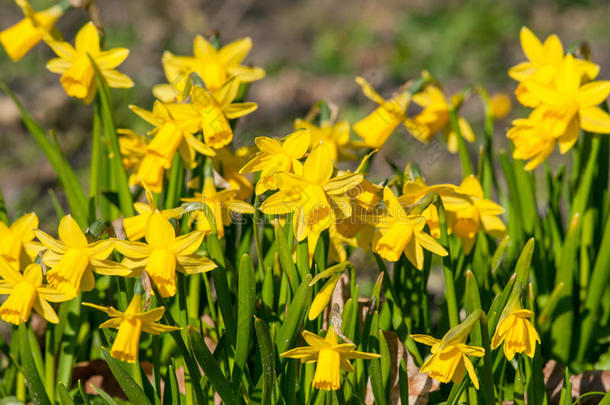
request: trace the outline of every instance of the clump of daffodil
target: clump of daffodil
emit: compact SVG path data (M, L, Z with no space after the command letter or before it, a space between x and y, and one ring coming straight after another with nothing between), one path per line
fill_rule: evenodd
M365 144L373 148L379 148L384 145L388 138L401 123L408 129L413 132L419 132L418 125L406 116L406 110L412 97L410 93L403 87L394 94L390 100L386 100L378 94L368 82L363 77L357 77L356 81L362 88L364 95L371 100L380 106L366 117L358 122L353 127L354 131L363 139Z
M12 267L2 258L0 258L0 294L8 294L8 297L0 307L0 318L7 322L18 325L28 320L32 309L34 310L48 321L52 323L58 323L59 319L49 301L54 302L60 302L65 301L70 298L65 296L50 286L43 284L43 278L42 269L39 264L31 264L26 267L23 274L16 269Z
M146 243L116 240L116 249L129 259L121 262L133 271L133 276L139 275L141 271L145 270L156 285L162 297L174 296L176 292L176 271L180 271L186 274L192 274L206 272L216 268L216 264L207 258L194 254L199 248L204 238L204 232L196 231L177 237L173 225L158 211L154 211L149 217L146 223L145 236Z
M397 261L403 252L409 261L418 269L422 270L424 258L423 248L441 256L445 256L449 253L431 236L423 231L426 221L424 217L419 215L410 215L402 206L389 187L385 187L383 195L386 212L379 217L376 222L378 232L373 243L373 251L389 261Z
M447 214L448 230L458 236L462 243L462 247L466 255L470 253L475 242L477 233L481 230L496 238L500 239L504 237L506 233L506 227L502 221L498 216L504 213L504 208L492 201L484 198L483 192L479 180L473 175L469 175L455 190L455 194L442 196L443 203Z
M311 133L307 130L297 130L280 141L276 139L265 137L257 137L254 141L260 152L240 169L240 173L248 173L261 172L255 188L256 195L262 194L269 190L273 190L277 189L275 174L284 172L293 173L302 169L302 163L298 160L306 154L311 142Z
M441 132L449 150L452 153L456 153L458 149L458 134L452 124L450 117L451 111L459 108L462 102L463 96L459 94L453 97L450 103L447 101L441 89L437 86L433 84L429 84L419 93L413 95L413 102L424 109L412 119L417 125L409 127L411 134L417 139L425 143L429 142L436 133ZM457 116L457 125L461 135L465 139L470 142L474 142L475 138L474 133L466 120L462 116Z
M36 12L26 0L15 0L15 2L21 9L25 17L16 24L0 32L0 41L6 52L13 62L17 62L44 38L60 38L61 36L54 28L55 23L60 16L64 13L64 7L58 4L42 11Z
M82 304L97 309L106 313L110 316L110 319L101 324L99 328L116 328L118 331L110 352L111 356L120 360L132 363L137 362L140 337L142 332L157 335L162 332L168 332L178 330L181 328L161 324L157 322L164 314L166 308L160 307L144 312L143 313L140 293L134 295L127 309L123 312L119 311L112 307L106 307L88 303Z
M20 270L23 264L33 261L40 250L42 250L41 244L32 240L35 238L34 230L38 227L39 219L35 213L28 213L20 217L9 226L0 221L0 257L4 258L9 264Z
M139 202L134 203L134 208L138 214L134 216L123 219L123 225L127 238L133 241L138 240L144 237L147 221L154 212L160 212L163 217L169 220L171 218L178 218L183 215L183 211L181 207L164 210L157 210L151 191L145 184L143 184L145 189L148 202L148 204L146 204Z
M218 49L199 34L193 41L193 56L176 56L165 50L162 59L163 66L168 84L156 85L153 91L156 97L164 101L173 101L180 98L183 93L191 73L196 73L204 83L208 90L213 91L220 88L229 78L234 77L241 83L247 83L262 79L266 74L262 68L240 65L252 48L252 40L248 37L237 40Z
M282 357L300 359L302 363L308 363L317 362L317 364L312 384L314 388L331 391L340 389L340 370L342 369L348 372L355 372L349 360L354 359L376 359L382 357L378 354L355 351L356 345L349 343L339 343L336 331L332 325L328 329L324 338L307 331L303 331L302 335L309 346L294 348L279 355Z
M135 83L127 76L114 69L128 57L129 50L125 48L116 48L105 51L101 50L99 34L93 22L88 22L77 33L74 47L67 42L51 40L47 40L47 43L59 57L49 61L46 68L52 72L62 74L60 81L64 89L69 96L82 99L89 104L94 98L97 88L94 68L91 62L93 60L110 88L131 88Z
M348 195L349 191L360 184L363 178L362 174L346 173L333 177L334 168L330 150L326 144L318 144L311 152L302 166L295 174L283 172L275 174L275 180L280 190L269 197L262 203L260 208L263 213L271 215L279 215L293 213L293 227L295 236L298 241L308 239L309 253L311 259L321 232L327 229L338 221L351 216L351 203Z
M509 361L513 359L516 353L524 353L531 358L533 358L536 350L536 342L540 343L540 338L535 328L528 318L533 317L534 313L526 309L522 309L518 299L513 299L504 311L496 328L491 344L492 349L496 349L499 345L503 343L503 350L506 357Z
M480 312L473 312L464 322L449 330L440 341L432 336L417 334L411 335L412 340L431 346L431 355L424 363L420 369L421 374L429 372L430 377L435 379L440 382L445 383L452 381L456 384L460 383L467 372L475 388L479 389L479 382L472 363L468 356L483 357L486 351L481 347L465 345L465 343L472 328L481 315Z
M557 35L549 35L543 44L528 27L522 27L520 33L521 46L525 55L528 60L513 67L508 71L509 76L520 83L515 92L517 98L521 104L530 107L537 107L540 101L531 96L529 89L525 86L525 82L535 82L541 85L550 85L556 77L565 58L563 46ZM575 59L576 68L579 72L579 79L590 80L594 79L599 74L599 66L589 61L579 59Z
M194 197L190 198L184 198L183 201L188 202L192 202L205 204L210 210L216 223L216 232L219 238L224 237L224 227L230 225L232 214L254 214L254 207L248 203L237 198L238 190L234 189L229 189L217 191L213 176L209 173L210 175L205 177L203 189L201 193L195 193ZM211 232L212 226L209 222L203 210L191 211L191 223L194 222L198 230L203 232L206 235Z
M110 275L125 276L131 274L130 270L115 262L106 259L114 251L114 240L108 239L90 243L71 215L66 215L61 219L58 230L59 241L39 229L35 230L36 236L47 249L43 256L44 263L51 268L46 274L49 284L70 298L76 297L81 290L88 291L94 289L95 283L93 271L103 275Z
M351 151L355 146L354 142L350 142L350 126L349 122L344 120L334 123L329 119L323 120L317 125L308 118L304 119L296 119L294 122L294 130L304 129L309 130L311 137L311 145L314 146L320 143L326 144L329 148L333 161L344 160L353 160L358 157Z
M345 270L351 264L348 262L342 262L319 273L315 276L309 284L310 287L316 284L320 279L328 279L328 280L315 296L310 308L308 316L309 320L313 320L317 318L327 306L331 299L331 298L339 279Z

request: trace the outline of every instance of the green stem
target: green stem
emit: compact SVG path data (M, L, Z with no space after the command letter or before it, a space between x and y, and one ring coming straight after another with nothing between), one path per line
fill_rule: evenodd
M56 385L55 376L55 353L53 349L54 347L54 333L55 327L48 325L45 332L45 358L44 365L45 377L44 375L45 382L45 386L48 397L52 400L55 398L55 383Z
M460 159L462 166L462 173L464 178L468 176L473 173L472 165L460 128L459 128L457 112L455 109L450 109L450 115L451 129L456 135L458 143L458 151Z
M459 321L458 308L455 286L454 271L452 270L451 257L448 239L446 221L446 213L441 199L437 195L436 200L434 203L437 209L438 215L438 221L441 232L441 236L440 241L442 246L446 249L449 254L443 258L443 271L445 282L445 298L447 303L450 327L454 327L458 325Z
M91 223L95 220L100 197L100 178L101 156L101 128L100 107L98 101L94 105L94 112L92 134L92 144L91 153L90 172L89 195L89 222Z

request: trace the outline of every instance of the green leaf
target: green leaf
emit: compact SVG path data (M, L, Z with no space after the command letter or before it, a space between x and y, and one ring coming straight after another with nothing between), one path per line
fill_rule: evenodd
M208 348L202 336L197 331L192 328L189 328L188 333L190 346L198 363L205 375L212 385L214 389L219 395L225 403L232 405L233 404L238 405L239 401L225 376L219 366L216 360Z
M62 405L74 405L74 402L65 386L60 382L57 385L57 391L59 398L59 403Z
M380 359L373 359L369 360L369 375L371 382L372 389L375 401L376 404L383 405L387 404L387 396L384 387L382 376L381 363ZM380 345L379 340L381 331L379 328L379 316L378 311L375 311L372 318L370 328L372 333L369 335L368 342L368 349L370 352L379 353L380 349Z
M256 285L253 262L246 253L241 259L239 268L238 285L238 322L239 328L237 333L237 337L235 355L235 361L231 378L231 384L235 390L239 385L241 377L245 369L251 337L253 317L255 308L256 292Z
M163 404L173 404L180 405L180 394L177 380L175 372L175 369L172 358L172 362L169 365L166 372L164 392Z
M52 405L48 397L40 375L39 374L32 355L32 349L30 345L30 341L26 325L22 323L19 326L18 337L19 335L19 355L21 364L23 368L23 372L26 378L26 383L30 393L32 402L36 405Z
M296 293L298 286L298 275L296 266L292 258L292 253L289 247L286 235L278 223L275 227L275 236L278 246L278 253L281 266L287 276L293 294Z
M124 369L119 360L112 358L107 349L103 348L101 350L102 357L106 362L121 388L131 402L140 405L152 405L151 402L142 389L133 379L128 372Z
M276 344L279 353L281 354L294 345L299 329L303 323L308 307L311 301L311 291L312 289L309 285L312 279L311 275L307 274L303 279L287 309L285 320L278 332Z
M101 388L93 384L89 384L98 394L103 400L106 403L110 405L118 405L116 401L107 393Z
M268 326L261 318L255 318L254 325L261 356L262 366L262 395L261 404L271 404L276 401L272 402L273 392L273 387L275 383L276 375L273 346Z

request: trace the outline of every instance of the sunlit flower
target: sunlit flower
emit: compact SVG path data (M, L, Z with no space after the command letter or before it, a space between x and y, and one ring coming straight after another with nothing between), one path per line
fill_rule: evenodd
M47 40L48 44L60 58L51 59L47 64L47 69L55 73L61 74L60 82L69 96L83 99L87 104L92 101L97 89L94 67L91 63L92 58L110 88L128 88L133 87L134 83L129 77L114 69L128 57L129 50L125 48L116 48L105 51L100 50L100 40L98 32L93 22L89 22L80 29L76 36L74 47L67 42L51 40Z
M48 250L43 255L44 264L52 268L46 274L49 284L65 295L70 298L77 296L80 290L89 291L96 285L92 270L103 275L113 275L124 276L129 275L131 271L117 263L106 259L114 249L114 241L109 239L89 243L86 237L72 216L66 215L61 219L58 230L59 241L39 229L35 230L36 236Z
M183 211L181 207L164 210L157 210L152 193L145 184L146 193L148 204L138 202L134 203L134 207L138 215L128 217L123 219L123 225L127 239L134 241L141 239L145 236L145 231L148 220L153 213L158 211L166 219L182 217Z
M385 187L383 196L385 205L387 210L387 214L382 216L376 225L379 231L373 243L373 250L386 260L393 261L397 261L403 252L409 261L417 268L421 270L423 266L424 257L423 252L423 248L441 256L446 256L448 253L436 240L422 230L426 223L424 217L408 214L401 205L399 201L389 187Z
M54 25L57 20L64 12L64 8L58 4L39 12L34 11L30 4L25 0L15 0L15 2L21 9L25 18L16 24L0 32L0 42L4 48L9 57L15 62L19 61L25 54L45 37L60 37L60 34L53 29Z
M201 193L195 193L194 197L190 198L184 198L183 201L188 202L199 202L207 205L213 214L216 225L216 232L220 238L224 237L225 232L223 227L231 225L232 213L245 214L254 214L254 207L247 202L237 199L238 190L229 189L225 190L217 191L215 186L213 177L206 177L204 181L204 186ZM197 229L206 235L210 233L212 228L203 210L199 210L191 212L191 222L195 222Z
M193 254L199 249L204 237L204 232L196 231L177 237L175 235L175 231L172 225L160 212L156 211L150 215L146 224L145 235L146 243L116 240L116 249L131 260L122 263L134 271L134 275L138 275L140 271L145 270L159 289L161 296L166 297L174 296L176 292L176 270L188 274L192 274L210 271L217 267L215 263L207 258Z
M411 127L410 132L417 139L423 142L428 143L436 133L441 132L442 133L448 148L451 153L456 153L458 149L458 140L456 131L452 128L450 120L450 110L458 107L453 101L449 104L440 88L434 85L427 85L422 92L416 94L412 97L413 102L424 108L413 120L417 125ZM457 123L462 137L472 143L475 139L473 131L467 121L462 117L458 116Z
M353 127L354 131L361 137L368 146L375 148L380 148L386 141L396 128L402 123L412 132L419 132L420 130L415 122L407 118L406 113L407 106L411 100L411 95L408 91L401 89L389 100L383 99L363 77L357 77L356 80L361 87L365 96L379 105L379 107L366 117L358 122Z
M162 61L168 83L156 86L153 91L156 97L166 102L173 101L183 92L190 74L195 73L201 78L208 90L213 91L219 88L231 77L236 77L239 82L247 83L262 79L265 75L265 71L261 68L240 65L252 48L252 41L249 37L240 39L224 46L218 50L201 36L196 36L193 45L193 56L176 56L167 50L163 55Z
M336 286L341 276L349 263L344 261L321 272L316 275L309 284L309 286L314 286L320 279L328 279L322 288L318 292L314 298L310 307L308 316L309 320L313 320L319 316L329 303Z
M23 322L26 322L29 318L32 308L49 322L54 323L58 323L59 319L53 308L48 301L55 302L60 302L65 301L69 298L47 285L43 285L42 270L40 264L29 264L22 275L16 268L11 267L4 259L0 258L0 294L8 294L9 296L0 307L0 316L4 321L18 325Z
M321 232L328 228L339 220L351 216L351 203L347 193L362 182L363 176L355 173L348 173L332 178L334 169L330 151L327 145L321 144L313 149L307 158L302 168L295 174L283 172L275 174L275 178L280 190L268 198L262 203L260 208L263 213L271 215L280 215L294 212L293 221L294 234L298 242L308 238L309 253L311 259Z
M502 221L498 216L504 213L504 209L496 203L490 200L484 198L483 192L479 180L473 175L468 176L470 177L465 178L456 190L456 194L442 197L443 203L447 212L447 216L449 231L457 235L461 239L463 251L467 254L469 254L474 244L478 231L482 230L494 237L499 239L504 237L506 233L506 227Z
M524 168L528 171L532 170L545 161L548 156L552 153L558 140L553 134L558 132L555 128L563 125L550 114L547 114L544 108L538 108L533 110L529 117L524 119L517 119L512 122L513 125L507 133L507 137L513 141L514 146L513 157L516 159L529 160Z
M463 379L467 371L470 378L475 388L479 389L479 382L472 363L467 356L483 357L486 351L481 347L465 345L465 343L472 328L480 319L482 312L479 310L472 313L461 323L451 329L439 340L430 336L421 334L415 334L411 335L412 340L431 346L431 354L421 367L419 372L424 373L429 372L429 376L440 382L445 383L452 381L458 385Z
M298 159L302 158L306 153L309 148L311 140L311 135L309 131L305 130L298 130L281 140L265 137L257 137L254 141L260 152L240 169L240 173L248 173L261 172L260 176L255 188L255 192L259 195L264 193L269 190L273 190L277 189L275 174L284 172L291 173L301 170L302 166Z
M376 359L382 357L378 354L355 351L356 345L349 343L338 343L337 333L332 325L328 328L325 339L308 331L303 331L302 335L309 346L299 347L284 352L279 356L300 359L302 363L310 363L317 362L317 364L312 384L314 388L330 391L331 390L336 390L340 388L340 369L350 372L355 372L349 360L354 359Z
M515 93L520 103L529 107L537 107L540 101L531 95L529 89L525 86L523 82L528 81L537 83L541 85L549 85L555 78L564 60L564 53L563 46L557 35L549 35L543 44L527 27L522 27L520 32L521 46L528 61L520 63L509 70L509 76L517 81L522 82L517 88ZM585 60L575 59L575 67L579 72L579 79L591 80L598 76L599 70L599 66L591 62Z
M20 217L9 226L0 221L0 257L3 257L12 266L18 269L25 263L33 261L38 253L43 247L37 242L33 241L35 236L34 231L38 226L39 222L37 215L34 213L28 213Z
M228 146L216 151L216 155L212 160L215 169L222 177L222 179L228 183L228 189L237 190L236 199L245 201L249 200L255 188L247 177L240 173L240 169L247 163L254 154L254 145L239 148L232 153Z
M130 173L129 180L129 185L132 186L140 184L140 179L139 172L142 162L146 155L146 150L148 146L148 140L146 136L139 135L134 131L127 129L117 129L118 138L120 151L124 168Z
M536 342L540 343L540 338L536 330L528 318L532 318L534 314L531 310L522 309L517 302L511 309L508 315L501 319L497 326L495 333L492 339L491 345L492 349L496 349L503 342L503 350L506 357L509 361L513 359L515 353L524 353L532 359L536 349Z
M163 315L165 311L165 307L159 307L142 313L141 295L135 293L127 309L123 312L119 311L112 307L106 307L88 303L82 304L94 308L109 314L110 318L99 326L101 328L116 328L118 331L110 352L111 356L120 360L133 363L138 359L138 352L140 336L142 332L156 335L162 332L168 332L178 330L181 328L161 324L157 322Z
M510 97L506 94L502 93L496 93L491 96L489 100L489 104L490 112L493 118L499 120L507 116L511 112L512 105Z

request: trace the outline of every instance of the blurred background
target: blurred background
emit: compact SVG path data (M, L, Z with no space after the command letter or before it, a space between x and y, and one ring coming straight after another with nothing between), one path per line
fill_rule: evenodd
M492 0L364 0L334 1L238 0L216 1L174 0L104 0L96 1L107 36L106 47L128 47L132 53L119 69L133 78L137 86L128 90L113 90L117 126L144 132L149 129L146 123L130 112L126 105L135 104L150 110L153 101L151 86L165 81L161 61L163 50L169 50L178 55L192 54L192 40L196 34L209 35L218 31L223 44L248 35L254 40L254 46L245 63L266 68L268 77L251 85L247 99L259 103L258 111L242 119L237 127L235 141L238 146L251 143L253 137L262 135L280 137L291 132L293 119L304 116L313 104L323 99L340 107L340 117L354 123L376 107L363 96L353 77L359 75L366 77L384 97L388 97L401 83L417 77L425 68L442 82L445 92L450 95L472 84L483 84L491 93L504 92L511 96L514 108L510 116L496 124L495 146L508 150L505 134L512 118L526 115L526 111L514 106L513 92L515 85L507 75L508 68L524 59L519 42L519 28L526 24L543 40L551 33L557 33L566 47L584 40L590 44L594 60L601 65L600 79L610 79L610 2L603 0L496 1ZM84 185L87 181L92 107L67 97L60 85L59 76L46 71L45 64L54 54L42 43L17 64L13 63L0 49L0 80L8 84L43 127L54 130L64 152L78 169ZM35 210L43 220L55 221L48 189L55 189L62 199L53 170L21 124L18 112L7 96L0 94L0 184L10 213ZM418 163L429 182L459 182L461 169L457 156L450 155L439 137L426 147L399 128L376 158L372 170L372 179L380 179L392 173L386 159L402 167L409 161ZM76 32L88 19L86 11L72 9L56 25L71 43ZM477 97L473 97L464 103L461 112L470 122L478 137L482 136L483 107ZM0 0L0 30L13 25L23 17L13 0ZM54 4L49 0L31 0L33 7L38 10ZM478 147L469 145L474 157ZM561 158L555 153L554 164Z

